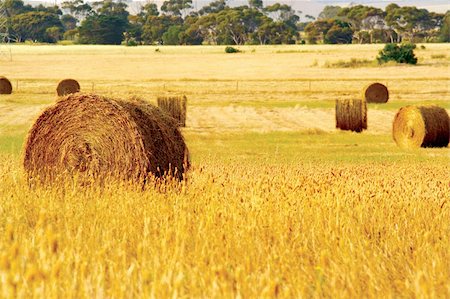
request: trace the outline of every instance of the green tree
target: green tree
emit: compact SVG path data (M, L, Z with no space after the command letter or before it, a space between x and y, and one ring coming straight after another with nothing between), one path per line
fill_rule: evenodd
M324 42L327 44L350 44L352 43L353 35L353 30L348 27L342 27L338 25L335 24L328 30L324 38Z
M443 42L450 42L450 11L447 11L444 18L442 23L442 27L440 28L439 33L440 41Z
M325 20L318 20L314 22L309 23L305 28L306 37L309 43L314 44L320 41L327 43L337 44L338 43L351 43L352 41L353 30L350 28L350 24L336 19L329 19Z
M183 24L183 19L179 16L163 15L157 16L150 16L149 15L142 28L142 39L144 43L149 44L162 44L163 40L162 38L164 33L172 26L181 25Z
M147 3L142 7L140 13L139 11L138 16L144 23L148 16L158 16L159 14L158 8L156 4L154 3Z
M73 16L71 15L66 14L66 15L61 16L61 22L63 25L65 31L70 30L72 30L76 28L78 20Z
M319 14L318 18L319 20L334 19L338 17L338 14L341 9L341 7L339 6L335 6L327 5L327 7L326 5L320 14Z
M428 11L424 9L419 9L415 7L404 7L388 6L386 9L386 20L387 24L391 26L397 33L399 38L398 42L403 36L410 40L414 40L415 35L417 32L424 31L428 30L436 26L433 21Z
M38 11L30 11L32 12L23 13L16 15L11 18L12 28L18 42L28 40L43 42L55 42L52 36L49 36L46 30L51 27L61 28L61 32L63 27L58 15L53 13Z
M216 13L228 8L227 1L228 0L216 0L201 8L198 13L201 16L212 13Z
M83 0L69 0L62 2L61 8L69 10L70 14L74 16L78 19L84 18L91 14L93 11L92 7L88 4L86 2L85 4Z
M261 0L248 0L249 6L250 8L259 9L257 10L262 10L263 8L263 1Z
M183 32L182 27L183 26L177 25L173 25L175 26L170 26L167 30L162 36L162 38L163 44L168 45L179 45L180 43L180 34Z
M63 30L61 27L57 26L54 26L46 28L45 33L48 42L56 42L62 39L63 35Z
M6 18L10 18L19 14L30 12L34 10L30 5L24 5L24 2L21 0L2 0L4 9L6 14Z
M192 0L167 0L165 1L164 1L161 7L161 10L165 13L170 15L182 17L186 15L188 10L192 8Z
M270 15L275 21L290 22L294 24L298 22L299 18L295 13L291 6L284 4L275 3L275 4L268 6L264 8L264 11Z
M88 15L86 19L82 21L81 25L78 29L79 35L79 42L87 44L120 44L129 25L128 16L129 14L126 9L126 4L121 2L117 3L110 0L106 0L101 2L94 2L93 5L96 8L94 13Z

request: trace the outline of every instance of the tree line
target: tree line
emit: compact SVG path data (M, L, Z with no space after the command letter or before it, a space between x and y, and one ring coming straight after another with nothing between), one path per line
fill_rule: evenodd
M34 7L27 5L21 0L3 0L10 40L17 42L30 41L53 43L63 40L68 40L82 44L119 44L124 43L128 45L149 44L188 45L210 44L219 45L319 43L336 44L361 43L396 43L404 41L415 42L450 42L450 12L440 14L413 7L401 7L395 4L388 5L384 10L374 7L359 5L350 7L326 6L317 19L308 15L302 17L302 13L285 4L276 3L265 7L262 0L248 0L248 5L229 7L227 0L215 0L197 11L193 10L192 0L166 0L159 9L155 3L146 3L135 16L128 12L126 3L107 0L92 2L81 0L67 0L59 6L46 7L42 5Z

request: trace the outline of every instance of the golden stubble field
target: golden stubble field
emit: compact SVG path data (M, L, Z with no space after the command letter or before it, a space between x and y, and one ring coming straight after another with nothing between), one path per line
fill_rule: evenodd
M13 62L0 60L0 74L10 78L17 90L12 96L0 96L0 297L96 297L100 298L173 297L450 297L450 152L448 148L404 151L397 148L391 137L391 123L396 110L403 105L419 103L436 103L450 110L448 45L427 44L425 49L417 48L418 66L375 66L339 68L331 64L355 58L373 60L382 45L242 47L244 54L224 55L222 47L161 47L155 52L156 47L66 46L12 46ZM49 187L28 187L21 165L21 147L27 131L39 113L56 100L55 90L58 80L72 77L80 81L83 90L118 97L139 96L154 102L157 95L184 94L188 96L188 120L183 131L192 156L192 168L185 183L149 186L144 190L132 185L114 183L84 189L70 182ZM363 86L375 80L388 84L392 98L387 105L369 105L369 130L361 134L339 132L334 129L334 101L338 98L359 97Z

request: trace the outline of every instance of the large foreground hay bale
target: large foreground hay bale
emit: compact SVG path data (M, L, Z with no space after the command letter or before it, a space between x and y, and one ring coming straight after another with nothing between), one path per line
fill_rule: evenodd
M188 151L182 136L173 120L162 112L156 107L141 101L130 101L116 100L89 94L74 94L63 98L43 112L34 124L29 133L25 147L24 160L24 167L30 177L38 177L44 181L50 182L59 177L65 177L64 175L103 179L109 177L128 180L145 181L150 173L159 178L166 175L175 177L181 180L189 165Z
M57 90L57 95L59 96L63 96L79 92L80 90L80 86L78 82L76 80L72 79L64 79L58 83Z
M186 126L186 116L187 104L187 100L186 96L180 96L176 97L173 96L169 97L157 97L157 104L160 109L164 111L176 120L179 126L184 127Z
M393 137L398 146L402 148L435 147L445 147L449 144L450 132L450 122L448 113L445 109L437 106L430 105L426 106L407 106L400 109L395 116L393 124Z
M12 92L12 85L11 83L6 77L0 76L0 94L11 94Z
M389 92L386 86L380 83L374 83L367 86L364 90L364 98L367 103L387 103L389 99Z
M343 100L336 100L335 112L336 118L336 128L343 130L348 130L357 132L361 132L365 129L367 129L367 105L364 100L350 99Z

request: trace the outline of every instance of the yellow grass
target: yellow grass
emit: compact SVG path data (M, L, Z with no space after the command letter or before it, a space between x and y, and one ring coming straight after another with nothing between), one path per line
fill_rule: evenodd
M155 298L170 297L311 298L450 297L450 221L449 178L450 152L449 148L402 151L391 138L391 125L396 109L406 103L437 103L450 110L448 59L430 59L448 52L449 45L434 44L417 51L420 66L388 66L339 69L325 66L340 60L374 59L382 45L242 47L243 54L223 54L224 47L160 47L159 53L152 47L68 46L12 46L13 62L0 61L0 75L8 76L19 89L13 95L0 97L0 297L41 298ZM127 96L136 95L155 101L158 94L186 94L189 99L187 127L183 129L192 157L192 169L186 182L146 188L114 184L83 189L70 182L48 188L27 186L21 165L20 146L26 132L40 111L54 101L57 81L69 77L79 80L83 91L93 88L98 93ZM368 130L361 134L335 132L334 126L334 100L360 95L363 87L375 80L388 84L392 97L387 105L368 105Z

